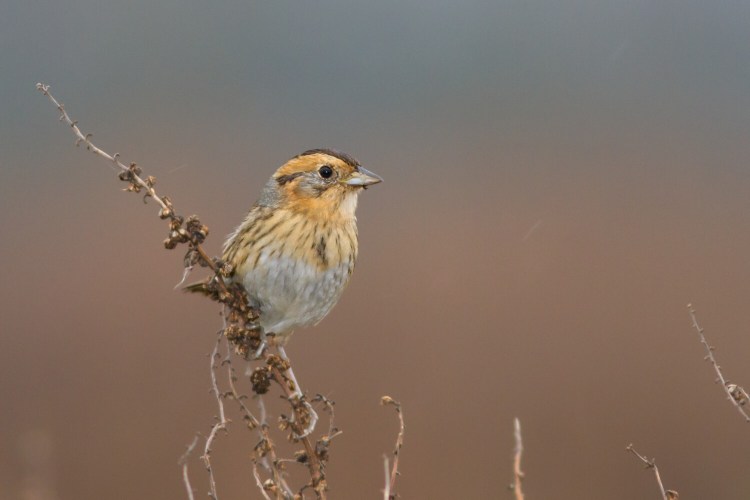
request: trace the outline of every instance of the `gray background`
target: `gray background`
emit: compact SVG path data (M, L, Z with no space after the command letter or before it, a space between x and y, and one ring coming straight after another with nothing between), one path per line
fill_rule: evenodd
M312 147L340 147L387 181L363 194L359 208L361 258L351 286L330 316L314 329L297 332L288 349L304 386L336 399L338 423L345 432L333 445L329 474L332 498L380 498L383 453L391 451L397 428L393 413L377 406L382 393L403 401L408 429L398 489L404 498L510 498L513 416L524 423L528 499L659 498L653 477L623 450L629 442L658 461L665 483L687 499L743 499L750 498L748 426L723 397L684 308L692 300L729 377L750 385L748 300L750 104L750 3L739 1L558 1L373 2L3 1L0 5L0 250L4 264L0 289L0 499L185 499L176 461L197 430L207 433L217 410L210 396L207 358L219 323L214 304L172 291L181 274L181 254L162 250L165 227L134 195L124 194L106 162L73 147L73 137L33 85L44 80L101 147L141 164L183 212L200 214L212 231L207 247L217 253L224 235L237 224L275 168L295 154ZM249 455L255 437L237 425L214 446L219 498L258 498L249 471ZM204 498L207 476L195 456L190 467L198 498Z

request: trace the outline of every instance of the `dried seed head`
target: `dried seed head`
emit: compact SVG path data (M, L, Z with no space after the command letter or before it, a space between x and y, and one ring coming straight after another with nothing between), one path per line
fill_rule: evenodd
M223 333L230 342L234 343L242 337L242 329L238 325L234 324L230 324L225 328Z
M740 386L736 384L730 383L726 383L727 390L735 402L740 405L745 405L748 401L748 395L746 391Z
M186 229L191 239L194 244L200 244L204 242L209 232L208 226L202 224L199 219L196 215L191 215L186 222Z
M246 415L242 418L245 420L247 427L251 430L255 429L257 426L257 421L249 415Z
M176 215L170 220L169 225L170 229L175 231L179 229L182 225L184 223L184 219L182 216L178 216Z
M141 174L141 169L135 163L131 163L130 167L125 171L121 172L118 177L121 180L128 183L128 185L125 189L125 191L137 193L141 191L142 187L137 178Z
M270 452L272 448L270 442L264 438L255 446L254 450L259 458L263 458Z
M244 359L248 359L250 355L250 350L245 347L246 346L240 345L236 345L235 348L235 353L239 356L240 356Z
M316 445L316 453L318 457L321 461L325 462L329 460L328 442L321 440Z
M271 355L267 357L266 362L269 366L276 368L283 373L287 371L290 366L288 361L276 355Z
M284 431L290 428L291 424L290 420L289 419L286 415L282 414L278 417L278 426L281 431Z
M265 491L275 493L278 489L275 483L271 479L267 479L263 484L263 488Z
M253 372L250 377L251 382L253 390L256 394L265 394L269 390L271 382L270 377L269 371L267 367L257 367Z
M232 264L225 262L221 261L217 261L215 266L219 269L219 274L224 278L228 278L232 276L234 272L234 268Z
M165 248L170 249L174 248L181 243L185 243L188 239L187 234L185 230L181 228L170 231L167 238L164 242Z

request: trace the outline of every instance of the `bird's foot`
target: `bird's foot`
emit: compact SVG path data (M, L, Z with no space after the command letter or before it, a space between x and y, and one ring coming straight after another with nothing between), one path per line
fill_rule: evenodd
M262 337L259 346L253 355L252 359L256 360L261 358L263 354L263 352L267 349L268 345L268 343L265 338Z

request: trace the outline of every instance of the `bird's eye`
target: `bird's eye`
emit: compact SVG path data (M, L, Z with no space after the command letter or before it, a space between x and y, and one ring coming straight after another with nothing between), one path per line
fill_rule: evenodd
M318 171L321 177L325 179L326 179L330 178L333 174L334 172L332 168L328 165L323 165Z

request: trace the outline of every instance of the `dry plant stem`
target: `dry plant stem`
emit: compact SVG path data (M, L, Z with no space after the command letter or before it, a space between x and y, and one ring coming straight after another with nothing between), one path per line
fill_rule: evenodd
M48 97L51 102L57 107L61 114L60 121L65 121L72 129L77 138L76 145L85 144L87 149L93 153L104 158L113 163L124 172L130 171L129 167L120 162L118 153L111 155L94 145L90 140L91 134L84 135L78 127L77 122L71 119L65 110L64 106L53 97L49 92L50 86L42 83L37 83L36 88L41 92ZM166 202L159 197L153 187L139 176L134 176L136 182L165 210L170 210Z
M155 179L149 177L147 181L119 160L119 152L112 155L101 149L91 142L92 134L83 134L75 121L71 119L64 107L49 91L50 86L42 83L37 83L36 88L50 100L57 108L61 114L59 119L68 124L76 137L76 146L84 144L86 149L112 163L124 173L128 174L130 179L147 193L144 199L151 198L155 200L162 209L161 214L166 214L166 218L176 218L172 202L165 196L159 197L154 187ZM217 274L220 270L214 260L209 257L199 243L191 243L191 248L195 250L202 264L208 267ZM231 294L222 280L218 280L217 285L227 294Z
M384 482L385 486L383 492L383 500L390 500L391 496L390 470L390 466L388 456L384 454Z
M281 357L288 365L283 374L286 380L291 383L294 393L294 397L306 407L308 414L308 423L301 433L296 433L296 438L303 438L312 434L317 424L318 416L313 407L305 401L304 395L294 373L290 360L286 353L283 345L279 344L276 347L277 351ZM295 403L290 401L293 407L296 407ZM295 416L298 416L298 412L295 412Z
M210 460L211 449L214 440L219 431L224 430L225 432L230 421L226 417L222 395L219 391L215 372L216 368L215 360L219 357L218 352L222 337L221 333L217 338L217 341L211 355L211 379L212 387L211 392L213 392L216 398L219 410L219 421L213 425L205 444L204 451L202 458L209 475L209 481L210 489L209 496L214 500L218 499L215 480Z
M704 329L699 326L692 304L688 304L687 306L692 322L693 326L700 336L700 340L707 352L705 359L711 363L717 375L716 382L720 383L729 400L737 409L742 415L746 421L750 422L750 417L746 412L742 405L747 401L747 396L744 390L740 387L730 383L726 380L721 370L721 366L717 362L714 355L715 348L709 344L704 334ZM730 385L737 392L734 395Z
M399 418L399 430L393 454L394 458L389 477L386 473L386 482L384 490L384 500L392 500L396 498L395 487L396 479L400 474L398 469L400 454L403 445L405 428L402 408L400 403L389 396L383 396L381 399L381 405L393 405ZM388 463L386 456L386 468Z
M182 466L182 472L183 480L187 493L189 500L194 500L194 493L192 487L190 483L188 471L188 461L189 457L195 448L198 442L199 437L197 434L185 452L181 457L178 463Z
M313 402L321 402L324 406L325 410L329 412L330 416L329 421L328 434L323 438L330 442L334 438L343 433L344 432L339 430L334 426L335 414L334 407L332 401L320 394L318 394L314 399L313 397Z
M259 433L261 436L261 442L268 443L269 453L272 461L272 465L268 466L266 457L261 458L261 465L267 470L273 470L274 479L278 476L278 481L274 480L276 485L281 487L276 490L280 493L283 492L285 496L281 497L285 499L295 499L294 494L283 476L282 463L287 462L299 463L295 460L278 458L276 454L275 447L270 437L269 430L270 427L267 420L267 414L264 401L262 395L258 394L256 396L260 413L260 422ZM254 474L257 474L257 461L254 462Z
M291 362L285 351L284 346L279 344L276 348L282 359L289 363L290 363L290 367L286 370L287 373L285 374L290 380L293 383L295 395L302 399L303 395L300 384L298 382L291 366Z
M298 439L302 442L307 458L307 462L311 477L311 485L316 494L317 498L325 500L326 496L326 491L327 487L322 463L308 435ZM271 369L272 377L282 389L286 398L292 406L295 416L295 421L291 423L293 432L299 436L306 430L298 423L303 421L302 417L298 412L298 406L292 403L296 400L300 401L294 389L290 387L290 382L278 367L273 365Z
M268 431L268 425L264 422L259 421L253 414L244 402L244 398L238 392L235 385L236 376L231 361L231 348L227 344L227 352L225 357L223 363L227 365L228 375L228 382L232 399L236 401L242 412L249 428L253 429L257 429L264 449L266 449L271 462L270 466L263 456L261 459L261 464L267 471L271 473L273 482L277 487L280 497L284 499L291 499L294 495L289 485L283 477L283 473L279 467L279 460L277 456L275 446ZM266 495L259 480L257 465L258 460L254 456L254 474L265 497Z
M524 477L521 467L521 461L523 450L520 420L516 417L514 420L514 436L515 440L514 459L514 478L513 489L516 500L524 500L524 495L522 489L522 481Z
M644 456L639 453L634 449L632 444L629 444L626 448L626 450L632 453L640 460L645 464L647 469L653 469L657 483L659 487L661 494L663 500L670 500L675 497L670 492L670 496L668 496L668 491L665 489L660 476L658 468L655 463L655 459L649 460Z
M260 476L258 472L257 463L253 463L253 474L256 481L256 483L263 496L265 500L273 500L268 495L265 490L264 486L261 480Z

